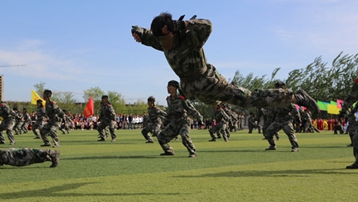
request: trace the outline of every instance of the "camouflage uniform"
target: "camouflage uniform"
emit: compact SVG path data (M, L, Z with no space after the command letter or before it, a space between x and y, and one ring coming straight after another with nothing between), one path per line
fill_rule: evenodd
M19 166L25 166L36 163L42 163L46 161L52 161L52 163L50 167L55 167L59 164L59 160L60 152L55 150L44 150L40 149L24 148L11 148L4 150L0 150L0 166L6 165Z
M265 150L276 150L276 145L275 141L273 137L275 133L282 129L286 134L288 137L292 147L292 152L294 152L298 151L298 147L299 147L296 136L295 136L294 132L293 123L293 119L297 119L300 124L301 122L301 118L299 113L297 109L294 104L290 104L292 105L290 107L280 108L276 108L276 117L275 119L266 130L266 138L268 141L270 145L271 146Z
M348 131L350 138L350 142L352 142L348 145L346 146L353 146L353 137L358 131L358 121L356 115L357 110L358 112L358 105L354 105L356 106L349 112L348 117L348 122L349 124L347 128L347 133Z
M266 139L266 131L269 126L274 122L276 115L276 108L262 108L258 110L257 119L258 120L260 120L262 116L263 118L263 126L262 128L264 139ZM277 140L279 140L279 133L277 132L274 134Z
M44 107L42 106L40 107L38 107L36 111L36 116L37 118L35 123L32 128L32 130L35 135L35 139L40 139L40 135L38 133L36 129L38 129L40 132L41 130L45 124L46 112Z
M312 124L311 113L307 110L303 112L302 120L303 130L304 133L311 132L319 132L317 133L321 132Z
M168 96L167 99L167 105L168 103L166 122L169 124L164 124L167 126L157 135L158 141L164 152L166 152L161 155L174 155L174 150L169 144L170 141L178 135L181 134L182 143L187 149L189 153L189 157L193 157L196 156L196 150L194 145L192 141L189 136L190 127L187 114L201 120L202 120L202 117L198 111L194 107L190 102L181 95L176 94L174 97Z
M257 127L256 119L254 115L252 114L251 113L248 119L248 125L249 131L247 132L251 134L253 130L253 129Z
M213 112L213 119L217 120L216 121L216 125L209 129L209 133L212 139L208 141L216 141L216 138L214 134L215 133L219 132L223 138L225 142L227 142L229 138L227 133L226 132L227 123L228 123L230 118L222 108L218 107L219 108L215 108Z
M162 124L162 120L164 120L167 115L168 114L155 106L148 108L148 114L149 122L147 125L141 132L143 136L147 141L147 143L152 143L154 142L152 137L147 133L151 132L152 134L152 136L158 136Z
M28 128L31 123L31 118L29 114L29 113L26 112L28 111L24 111L23 114L24 121L22 125L21 124L21 129L24 133L28 133Z
M21 126L23 125L24 121L24 119L23 114L16 109L16 110L14 110L16 114L15 123L15 125L13 129L16 135L18 135L22 134L22 131Z
M72 122L72 121L70 117L65 114L64 115L64 119L63 117L60 129L63 134L66 134L66 131L68 135L70 132L69 124L70 126Z
M100 140L98 141L105 141L106 137L104 131L106 127L109 127L110 135L111 133L112 142L114 142L116 141L115 128L116 123L115 120L116 114L111 104L109 103L105 104L102 104L100 111L99 118L100 122L97 128L98 131L100 136Z
M350 92L347 97L344 101L344 103L342 107L340 117L343 117L347 112L350 107L357 101L358 101L358 79L357 77L354 81L354 83ZM353 164L346 167L348 169L358 169L358 131L356 130L352 138L353 149L353 153L355 158L355 162Z
M209 105L213 105L222 102L237 105L243 107L264 107L268 106L275 107L282 107L291 105L293 96L293 92L286 89L273 89L265 90L257 89L252 92L247 89L228 83L224 77L220 75L213 65L207 63L203 48L212 31L212 24L209 20L203 19L193 19L186 21L187 25L182 32L181 40L174 41L174 46L170 49L166 49L161 45L159 37L155 36L151 30L137 26L132 26L132 32L140 36L142 44L164 52L166 59L173 70L180 79L181 88L186 98L191 99L198 99L204 103ZM318 112L319 109L315 101L302 90L294 94L297 104L309 107Z
M243 113L239 113L238 118L238 130L243 130L244 128L245 121L245 117Z
M233 112L228 107L224 106L223 109L225 112L229 117L229 119L225 128L225 131L227 135L227 137L229 140L231 135L230 133L231 129L232 129L235 122L236 122L236 118Z
M50 135L53 141L54 145L54 147L56 147L60 146L59 144L59 140L57 132L61 124L64 114L63 112L56 103L50 100L46 101L46 105L45 110L47 118L48 118L47 122L40 130L41 137L44 143L45 144L40 146L51 146L51 144L46 135Z
M15 141L13 133L13 128L15 125L15 119L17 118L17 114L7 105L4 103L0 101L0 115L3 119L0 125L0 144L5 144L5 139L2 132L5 130L6 130L7 136L10 142L10 146L11 145L15 144Z

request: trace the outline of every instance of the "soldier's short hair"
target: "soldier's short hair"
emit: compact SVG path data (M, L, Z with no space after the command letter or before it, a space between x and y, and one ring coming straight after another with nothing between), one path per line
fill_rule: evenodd
M155 103L155 98L152 96L150 96L147 101L150 102Z
M168 86L172 86L178 88L180 87L179 82L174 80L170 80L172 81L169 81L167 86L170 87Z
M101 99L108 99L108 95L103 95Z
M18 110L18 108L17 107L13 107L13 110Z
M65 109L62 110L65 114L66 110Z
M151 30L154 35L154 36L158 37L159 36L163 36L166 35L162 33L162 29L166 24L169 27L172 23L172 15L170 13L164 12L157 16L153 19L153 20L151 24Z
M52 95L52 91L51 90L45 89L43 93L44 94L45 94L49 97L53 96Z
M23 111L26 111L27 109L28 108L23 108Z
M275 88L285 88L285 83L281 81L279 81L275 83Z
M38 98L37 103L41 103L41 105L43 101L40 99L39 100Z

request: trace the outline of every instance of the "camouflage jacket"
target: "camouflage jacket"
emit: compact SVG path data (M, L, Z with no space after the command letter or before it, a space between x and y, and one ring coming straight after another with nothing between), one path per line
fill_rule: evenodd
M7 104L3 103L0 102L0 116L4 118L5 119L9 118L13 118L17 117L17 115Z
M155 106L148 108L148 114L149 122L152 123L161 123L161 120L165 120L165 119L167 115L167 113L160 109Z
M25 112L24 114L23 112L24 122L31 123L31 118L29 114L30 113Z
M354 103L358 100L358 79L357 77L354 81L354 83L350 92L346 99L345 99L343 104L342 107L342 111L347 111L353 104Z
M217 108L219 109L214 109L212 118L216 120L217 123L221 122L225 123L230 121L230 116L221 108Z
M277 114L276 109L277 108L262 108L258 109L257 116L256 114L257 120L258 122L261 118L262 116L264 123L272 123L275 119Z
M212 69L208 69L206 58L204 53L203 46L212 32L212 24L209 20L201 19L194 19L186 21L188 22L185 33L182 38L181 42L178 41L176 45L170 50L164 49L160 44L157 37L154 36L151 30L143 28L140 28L142 44L153 47L158 50L163 51L166 58L171 67L176 74L182 79L194 80L199 77L204 77L209 74Z
M302 123L300 114L295 105L293 104L290 105L292 106L281 108L276 108L276 116L275 121L280 122L290 121L294 121L297 123Z
M51 101L47 101L49 102L46 102L45 113L46 111L46 116L48 117L49 121L54 121L61 122L61 120L64 116L64 113L55 102Z
M233 112L228 108L224 107L226 108L223 108L223 109L225 112L229 117L229 122L232 122L230 123L237 121L237 119Z
M167 121L175 119L181 119L183 118L187 120L187 117L188 115L199 119L202 120L202 116L201 115L188 100L183 97L185 96L179 95L178 94L173 97L169 96L167 98L167 102L168 106L167 111Z
M99 117L100 121L114 121L116 116L116 114L111 104L109 102L108 104L102 105L102 108L101 106Z
M44 119L45 117L46 119L46 112L44 107L38 107L36 111L37 119L37 121L43 121Z

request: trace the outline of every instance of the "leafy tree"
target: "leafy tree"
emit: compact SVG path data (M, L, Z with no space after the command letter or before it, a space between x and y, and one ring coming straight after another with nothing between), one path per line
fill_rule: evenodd
M41 83L38 83L34 85L35 91L39 96L43 96L42 95L45 89L45 84L47 83L43 82L39 82Z

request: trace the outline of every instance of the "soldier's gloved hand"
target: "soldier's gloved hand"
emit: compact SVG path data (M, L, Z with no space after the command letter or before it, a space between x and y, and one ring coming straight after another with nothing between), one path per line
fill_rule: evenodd
M185 27L185 22L181 20L173 20L171 24L167 25L168 26L168 30L174 33L178 33L179 31L184 29Z
M199 125L203 125L203 116L199 116L198 123Z
M142 32L143 34L143 29L140 27L136 25L134 27L133 25L131 31L132 35L137 42L141 42Z

